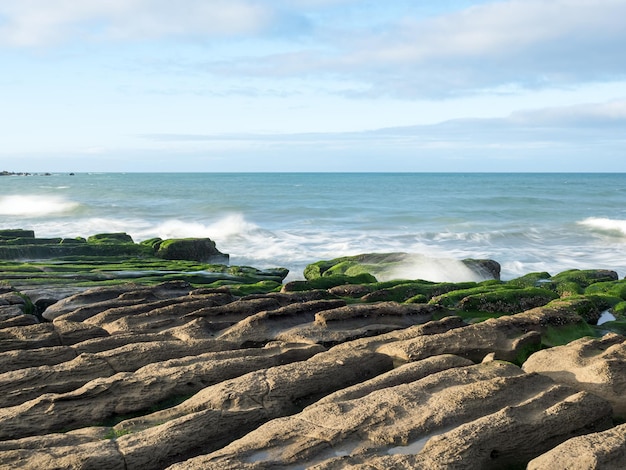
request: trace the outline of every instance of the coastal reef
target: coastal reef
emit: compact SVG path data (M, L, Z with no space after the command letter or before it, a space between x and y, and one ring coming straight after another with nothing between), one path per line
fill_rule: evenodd
M604 269L531 273L516 279L501 281L499 264L493 260L462 260L462 264L481 279L461 282L437 282L420 279L380 279L390 266L406 262L406 253L374 253L314 262L305 269L303 279L286 282L287 270L231 266L210 239L148 240L137 243L125 233L99 234L77 239L38 239L31 230L0 230L0 469L381 469L626 468L626 282L613 271Z

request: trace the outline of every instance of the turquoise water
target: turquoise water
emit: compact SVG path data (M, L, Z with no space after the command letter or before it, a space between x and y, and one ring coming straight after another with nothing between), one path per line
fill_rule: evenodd
M626 174L393 174L389 173L319 174L302 173L174 174L98 174L11 176L0 177L0 228L30 228L40 237L65 236L85 236L100 232L125 231L137 241L157 236L162 238L204 236L215 239L219 250L231 254L231 263L267 267L281 266L291 269L290 278L299 278L306 263L357 253L402 251L417 255L401 276L456 280L453 261L469 257L495 259L501 263L503 280L534 271L559 272L566 269L607 268L626 276Z

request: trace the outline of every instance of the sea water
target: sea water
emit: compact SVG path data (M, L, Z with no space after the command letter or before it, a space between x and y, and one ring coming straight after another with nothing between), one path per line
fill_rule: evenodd
M260 267L288 267L291 279L301 278L304 267L313 261L363 253L407 252L413 255L407 264L391 275L402 278L459 281L468 276L458 261L465 258L489 258L500 262L504 281L531 272L546 271L553 275L567 269L614 269L622 278L626 273L626 174L554 174L354 173L346 174L324 173L81 173L0 177L0 228L34 229L38 237L83 237L102 232L128 232L136 242L150 238L210 237L221 251L231 255L231 264Z

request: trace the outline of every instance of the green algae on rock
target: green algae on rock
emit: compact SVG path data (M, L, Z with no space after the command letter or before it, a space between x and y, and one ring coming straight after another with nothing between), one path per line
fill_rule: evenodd
M142 284L155 284L170 280L183 280L198 285L216 287L227 285L252 285L247 290L251 292L265 292L277 290L289 272L284 267L264 270L243 266L227 266L228 256L218 251L213 241L207 238L172 240L151 239L141 243L135 243L130 235L123 232L95 234L86 238L36 238L33 230L11 229L0 231L0 279L20 288L54 286L73 286L77 288L132 282Z
M161 258L174 260L178 259L187 260L191 260L209 263L228 263L229 256L222 253L215 247L215 242L207 238L188 238L184 239L170 239L156 242L152 245L155 250L155 255Z

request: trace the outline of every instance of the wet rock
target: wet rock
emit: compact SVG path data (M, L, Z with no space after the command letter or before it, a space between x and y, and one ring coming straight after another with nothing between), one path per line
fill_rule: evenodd
M361 285L376 282L376 278L368 273L363 273L353 276L338 274L311 279L304 281L294 281L288 282L282 286L281 291L283 293L304 291L322 289L331 289L339 286L350 285Z
M489 279L500 280L501 269L501 265L497 261L489 259L465 259L461 261L469 268L480 275L483 279Z
M0 232L0 239L4 239L27 238L34 238L36 233L32 230L18 229L2 229Z
M544 287L548 287L552 288L562 296L578 294L582 294L587 287L594 283L616 281L618 280L618 273L612 270L600 269L592 269L586 270L572 269L560 273L551 277L549 283L544 284Z
M309 280L340 275L349 276L355 276L367 273L376 277L382 276L387 277L388 273L396 271L400 268L410 266L420 262L423 257L407 253L397 252L395 253L368 253L315 262L307 266L304 271L305 278ZM469 275L482 279L492 279L499 280L501 267L497 261L486 259L466 259L452 262L465 267Z
M190 238L188 239L171 239L162 241L153 247L156 249L156 256L162 258L172 260L192 260L209 263L228 263L229 256L217 250L215 242L207 238Z
M134 243L134 242L131 236L124 232L118 232L114 233L102 233L93 235L88 237L86 242L95 243Z

